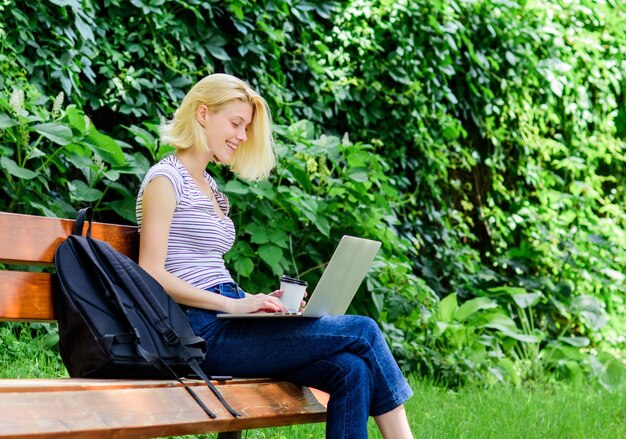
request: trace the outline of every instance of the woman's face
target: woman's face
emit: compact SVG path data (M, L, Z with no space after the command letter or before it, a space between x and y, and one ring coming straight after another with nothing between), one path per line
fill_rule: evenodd
M199 122L203 125L207 135L207 139L208 147L217 162L228 165L232 162L233 155L238 147L247 140L247 136L246 131L252 120L253 114L253 109L252 105L246 102L234 101L227 104L216 112L210 112L206 106L200 106L197 113Z

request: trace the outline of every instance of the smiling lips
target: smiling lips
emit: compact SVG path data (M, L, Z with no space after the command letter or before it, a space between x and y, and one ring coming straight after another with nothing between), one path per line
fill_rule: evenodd
M235 152L238 146L238 145L235 144L229 141L226 141L227 146L234 152Z

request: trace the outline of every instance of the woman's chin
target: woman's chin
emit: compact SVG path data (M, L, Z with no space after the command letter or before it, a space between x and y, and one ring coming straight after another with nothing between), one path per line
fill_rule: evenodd
M231 156L221 157L215 156L214 158L214 162L221 165L231 165L233 160L233 157Z

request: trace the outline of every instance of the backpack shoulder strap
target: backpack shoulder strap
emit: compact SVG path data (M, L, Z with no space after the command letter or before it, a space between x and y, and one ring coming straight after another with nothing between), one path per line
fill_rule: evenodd
M86 234L87 238L91 236L91 230L93 215L93 210L89 207L79 210L73 229L72 234L82 236L82 232L84 227L85 218L88 222L88 229Z

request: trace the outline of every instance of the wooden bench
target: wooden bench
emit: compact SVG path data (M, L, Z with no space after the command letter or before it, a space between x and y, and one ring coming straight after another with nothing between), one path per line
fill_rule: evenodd
M281 382L263 378L213 382L228 402L244 416L236 418L231 416L201 380L186 380L217 415L215 419L209 418L176 380L118 380L63 378L59 379L0 379L0 437L52 437L69 436L92 437L147 437L220 432L218 438L241 438L241 430L325 421L327 395L314 389L300 387L288 382ZM0 321L47 322L55 320L52 302L52 274L28 270L28 266L52 267L55 248L71 233L74 221L70 220L0 212L0 262L6 266L0 272ZM113 247L136 260L138 243L136 227L93 222L92 237L109 242Z

